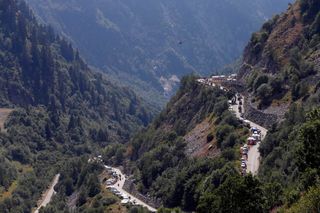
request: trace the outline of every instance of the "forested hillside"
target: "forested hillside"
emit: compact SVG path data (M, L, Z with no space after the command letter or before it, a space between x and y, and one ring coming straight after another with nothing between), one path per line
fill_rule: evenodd
M286 115L280 122L273 125L260 145L261 163L257 176L240 174L240 146L245 143L250 131L229 109L229 101L235 94L233 90L227 91L220 88L199 83L194 75L182 77L180 88L162 112L149 125L151 114L144 104L131 90L119 87L110 82L104 74L91 70L67 41L54 33L52 28L37 23L36 19L25 3L17 0L0 0L0 106L2 111L11 112L0 131L0 212L31 212L42 193L47 187L55 174L60 174L59 182L55 188L57 195L41 213L64 212L147 212L143 208L120 204L120 200L105 187L105 181L112 176L105 172L100 162L122 168L135 188L161 206L159 212L183 211L205 213L232 212L320 212L320 110L319 43L320 3L315 0L299 0L285 12L264 24L261 31L254 33L244 53L243 63L239 73L239 80L245 83L248 100L262 109L272 106L285 106ZM49 6L61 11L71 8L82 14L83 7L75 7L76 3L87 3L82 1L50 2ZM110 20L99 11L97 20L113 32L118 32L121 25ZM122 62L130 58L120 54L122 49L111 49L121 55L113 55ZM174 6L172 1L164 1L163 8ZM187 42L183 39L177 39L181 49ZM146 37L164 36L154 31ZM142 19L152 26L153 19ZM146 80L154 83L153 73ZM125 20L126 13L115 15ZM127 5L136 8L134 2L128 1ZM125 67L133 64L119 63ZM251 15L249 7L244 11ZM96 1L91 4L95 11ZM110 7L111 12L120 11ZM242 6L238 1L236 9ZM161 66L160 62L151 66ZM139 70L149 70L138 66ZM149 2L145 7L154 5ZM114 33L115 39L120 34ZM174 44L177 37L172 37ZM98 154L103 156L93 158ZM116 2L122 6L121 1Z
M113 85L105 79L104 75L91 71L81 59L78 52L74 51L69 43L54 34L52 28L38 25L34 17L28 7L22 3L17 7L15 1L3 1L1 11L1 55L1 89L0 94L2 106L32 106L43 105L50 109L52 113L59 114L75 112L76 116L80 116L79 111L83 114L84 117L93 118L98 122L104 123L104 128L110 132L110 136L114 136L123 139L127 138L129 132L125 133L121 136L120 132L116 133L119 129L121 123L127 125L126 129L130 129L133 125L130 124L140 125L148 123L149 117L145 109L140 106L140 102L136 95L130 91Z
M32 12L24 2L13 0L0 0L0 92L1 106L13 109L4 126L6 129L0 133L0 157L1 163L0 190L0 212L30 212L36 201L47 186L54 173L59 171L60 164L76 156L82 156L90 153L98 147L112 143L123 143L127 141L132 133L148 123L151 117L138 97L131 91L111 84L103 74L91 71L68 42L56 35L50 27L38 24Z
M262 162L259 172L259 178L273 186L276 193L273 196L273 208L280 207L281 211L288 212L319 212L319 200L319 159L320 153L319 144L320 140L319 129L319 117L320 95L319 84L320 80L319 73L319 32L320 2L310 0L299 0L284 13L264 24L261 31L254 34L244 53L244 64L240 71L240 78L248 85L248 91L252 93L261 108L285 105L286 114L283 121L273 126L266 138L261 144L260 151L262 158Z
M277 196L275 196L274 205L278 205L285 204L285 208L291 207L292 211L288 212L316 212L316 209L319 209L319 194L311 198L309 194L314 190L319 191L319 156L320 151L319 146L320 137L319 132L319 108L310 111L302 106L297 105L293 105L286 116L286 120L270 132L266 139L261 145L260 150L262 157L262 164L260 168L259 177L264 181L269 182L276 187L278 191ZM302 196L301 201L298 201L301 194Z
M251 175L241 176L238 167L240 157L239 148L248 135L248 131L228 110L227 100L231 97L233 93L226 93L217 88L206 87L197 83L193 77L187 77L182 80L182 85L176 96L172 98L167 107L153 123L145 130L136 135L127 146L107 146L104 152L104 160L110 164L124 165L127 172L134 174L134 182L138 190L160 201L163 206L169 208L178 207L185 211L210 212L268 212L272 211L283 212L317 212L319 208L319 158L320 154L319 143L319 104L303 105L293 104L282 123L274 126L260 146L262 161L258 176L253 178ZM186 141L184 136L207 118L212 128L207 137L207 143L214 147L216 155L207 154L196 158L186 154L189 141ZM171 210L162 208L160 211L166 212Z
M167 107L149 127L135 136L127 147L107 147L104 154L105 160L111 163L124 165L127 172L134 174L134 182L138 190L161 201L162 206L171 208L178 207L185 211L214 212L319 212L320 186L319 113L320 107L318 36L317 25L320 14L320 2L309 0L300 0L289 7L288 11L274 18L263 25L262 31L254 34L244 53L244 62L240 72L240 78L247 86L247 91L252 100L258 102L261 108L276 105L285 105L285 117L280 122L273 125L259 149L261 156L261 165L257 177L239 175L237 164L239 146L248 132L228 110L227 100L233 93L226 93L217 88L206 87L197 83L193 77L184 78L177 95L172 98ZM206 119L211 127L207 136L208 148L216 150L213 156L209 152L201 156L194 157L187 154L190 141L184 138ZM119 156L127 157L125 161L119 161Z
M119 147L128 161L119 162L124 165L126 170L134 174L135 184L140 191L161 200L163 206L172 208L177 206L186 211L209 212L234 212L245 211L261 212L266 208L265 195L262 183L250 175L242 178L238 166L240 156L239 149L249 132L235 117L228 109L228 98L232 97L232 93L227 93L219 89L202 85L195 81L195 77L190 76L182 79L182 83L177 95L173 97L167 107L149 127L134 137L127 147ZM186 141L183 137L204 121L208 121L211 129L206 136L208 150L214 149L215 154L208 153L197 157L192 157L186 154L188 143L193 143L197 141ZM112 159L112 147L107 147L104 154L104 159L110 163L117 163L116 158Z
M154 107L165 104L163 93L168 95L175 92L178 78L192 72L204 75L208 75L238 58L252 32L256 30L268 18L286 8L290 0L263 0L243 1L233 0L229 1L219 0L175 0L171 1L165 0L152 1L146 0L123 0L119 1L107 0L94 0L90 1L82 0L75 1L53 0L28 0L37 13L44 22L53 24L57 30L67 36L81 51L90 64L111 74L119 83L128 85L153 103L157 103Z

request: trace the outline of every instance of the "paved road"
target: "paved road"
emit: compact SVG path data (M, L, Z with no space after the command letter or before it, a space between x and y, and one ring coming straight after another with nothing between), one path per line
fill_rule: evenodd
M260 156L259 149L260 143L259 141L256 145L252 146L251 147L248 153L247 171L248 173L250 172L254 175L256 175L258 171L260 163ZM265 137L267 133L267 129L264 128L250 121L250 125L253 127L255 127L261 130L261 139L262 141Z
M126 194L131 197L130 198L131 201L137 203L135 204L140 205L144 207L148 208L148 210L152 212L156 212L157 210L154 208L145 203L123 189L124 184L126 179L125 175L121 172L122 171L116 168L112 167L111 167L116 174L121 177L121 180L118 178L117 182L113 185L111 186L114 187L119 191L124 194ZM106 168L109 166L105 166Z
M45 207L48 203L49 204L52 198L52 197L56 192L54 190L55 185L58 183L60 176L60 174L56 174L50 187L44 194L44 196L42 200L41 201L40 205L38 205L38 207L34 212L34 213L38 213L41 207Z
M247 173L251 173L254 175L256 175L258 171L260 162L260 155L259 150L260 142L253 146L252 145L248 153L247 168ZM261 140L263 140L264 139L266 135L268 130L257 124L253 122L248 120L249 123L251 127L255 127L261 130ZM235 112L236 117L241 118L240 114L241 114L238 109L239 105L239 101L237 100L236 99L236 104L231 106L233 111ZM215 87L216 86L208 83L209 82L204 82L198 81L199 82L211 86ZM244 98L242 95L242 103L244 99ZM246 109L242 109L243 112Z
M247 173L251 173L254 175L256 175L258 171L260 163L260 155L259 150L260 142L253 146L252 145L248 153L247 168ZM251 127L255 127L261 130L261 140L263 140L264 139L266 135L268 130L265 128L253 122L248 120L248 123L249 121ZM240 118L240 113L238 109L239 105L239 101L237 100L235 105L232 105L233 110L238 118ZM242 97L242 100L244 100L244 97Z

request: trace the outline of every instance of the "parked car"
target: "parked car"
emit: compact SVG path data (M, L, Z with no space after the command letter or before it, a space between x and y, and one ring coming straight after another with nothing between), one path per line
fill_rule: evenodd
M252 133L256 133L255 132L258 134L261 134L261 130L255 127L252 127L251 130Z
M256 145L257 141L258 140L254 137L249 137L247 140L247 145Z
M243 154L247 154L249 149L247 146L244 146L240 148L241 153Z
M250 128L251 128L250 121L246 120L244 120L244 123L245 127Z
M260 141L261 139L261 135L259 134L254 133L253 135L252 133L252 137L257 141Z

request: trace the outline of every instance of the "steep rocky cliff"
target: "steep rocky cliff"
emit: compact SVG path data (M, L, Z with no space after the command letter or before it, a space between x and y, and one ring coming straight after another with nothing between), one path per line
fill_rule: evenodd
M314 1L301 0L289 6L288 10L265 23L259 32L254 33L244 52L243 61L239 74L239 80L243 82L247 87L249 92L251 106L279 116L284 115L290 104L295 102L299 103L307 101L313 102L319 99L318 95L320 75L320 43L319 28L320 24L319 1Z

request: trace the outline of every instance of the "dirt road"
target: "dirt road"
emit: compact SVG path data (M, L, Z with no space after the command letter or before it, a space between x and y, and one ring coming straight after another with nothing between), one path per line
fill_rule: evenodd
M259 141L256 145L252 146L251 147L248 153L247 169L247 173L251 173L254 175L256 175L258 171L260 163L260 156L259 149L260 143ZM264 128L250 121L250 123L251 127L255 127L261 130L261 141L264 139L267 133L267 129Z
M58 183L60 176L60 174L56 174L51 184L49 189L44 193L39 205L38 204L38 208L34 211L34 213L38 213L41 207L44 207L49 204L52 198L52 197L55 193L54 188L57 183Z

